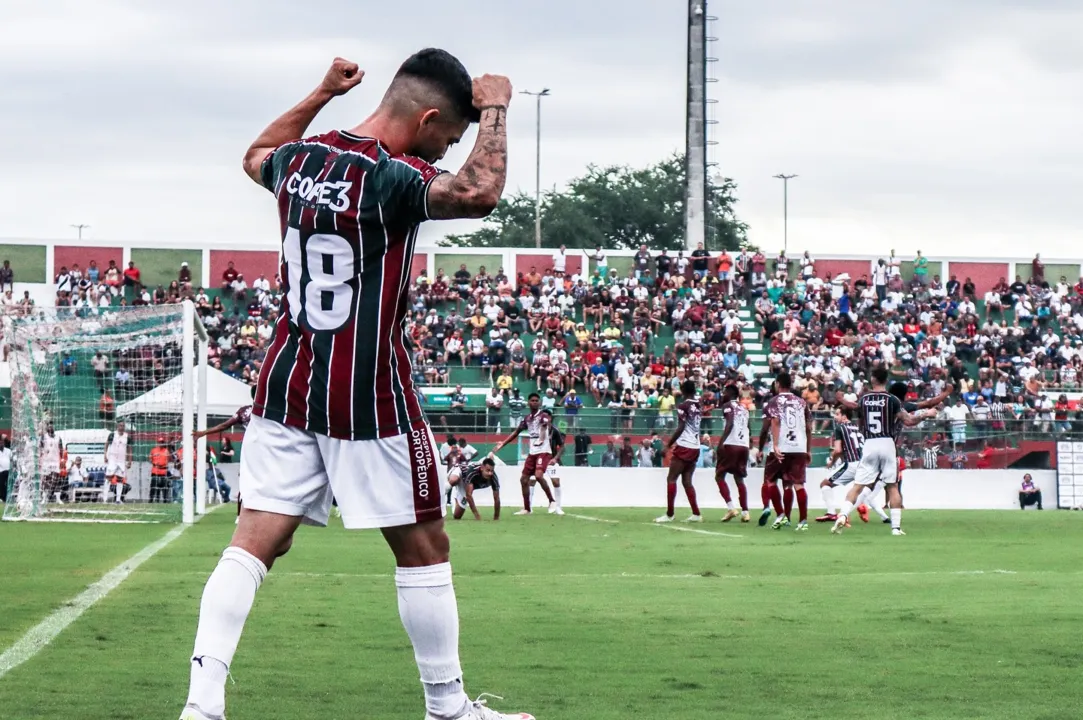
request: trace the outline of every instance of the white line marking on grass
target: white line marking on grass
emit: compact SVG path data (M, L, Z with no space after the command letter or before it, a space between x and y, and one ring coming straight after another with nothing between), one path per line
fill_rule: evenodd
M38 653L87 610L117 587L141 565L180 536L186 529L187 525L180 525L169 532L108 572L99 580L27 632L24 636L0 655L0 678Z
M734 538L744 538L743 535L685 527L676 526L672 525L659 523L655 526L674 531L685 532L707 535ZM655 524L653 523L644 523L647 524Z
M570 513L565 513L566 516L587 521L611 524L619 524L620 520L607 519Z

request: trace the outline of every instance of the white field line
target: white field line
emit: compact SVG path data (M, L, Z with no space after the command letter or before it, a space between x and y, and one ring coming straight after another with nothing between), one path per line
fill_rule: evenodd
M591 516L569 513L565 513L566 516L586 521L610 524L619 524L620 520L605 519Z
M472 579L535 579L542 580L565 579L649 579L672 580L690 579L709 580L783 580L790 581L808 579L936 577L1002 575L1031 575L1054 574L1059 576L1083 574L1083 571L1068 573L1049 571L1015 571L1000 569L982 570L908 571L891 572L837 573L810 575L746 574L716 574L710 571L703 573L575 573L493 574L463 575L462 577ZM272 572L267 577L333 579L393 579L394 573L331 573L309 572Z
M27 632L24 636L0 655L0 678L38 653L87 610L117 587L142 564L179 537L188 526L179 525L108 572L99 580Z
M706 530L695 528L678 526L670 524L654 523L644 523L647 524L652 524L662 528L674 531L694 533L698 534L743 539L744 535Z

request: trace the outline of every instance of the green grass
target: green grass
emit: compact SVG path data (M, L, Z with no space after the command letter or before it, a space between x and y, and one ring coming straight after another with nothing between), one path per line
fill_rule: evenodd
M803 534L739 525L706 524L695 529L734 535L685 533L652 526L648 509L583 512L619 522L603 523L549 516L506 517L498 523L466 521L451 525L462 632L462 655L470 691L504 694L500 708L529 710L543 720L774 718L1021 718L1074 719L1081 690L1083 585L1077 550L1083 537L1080 515L1058 512L906 513L907 538L892 538L881 525L858 526L839 538L820 525ZM377 533L351 533L303 528L293 551L277 565L261 591L231 672L237 683L228 685L229 719L296 718L418 720L424 713L411 652L397 616L391 557ZM0 680L0 715L5 718L149 718L175 715L186 695L187 665L203 583L233 528L225 511L209 517L147 563L32 660ZM13 637L10 618L22 629L73 595L88 581L166 528L0 524L0 601L4 644Z

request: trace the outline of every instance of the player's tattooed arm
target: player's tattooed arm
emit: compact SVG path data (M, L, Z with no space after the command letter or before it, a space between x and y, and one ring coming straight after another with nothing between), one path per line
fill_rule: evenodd
M299 103L274 121L259 135L246 152L243 163L246 174L256 183L261 184L261 166L265 159L279 146L302 138L308 127L321 110L335 97L344 94L360 83L365 74L356 63L337 57L318 88Z
M458 173L440 175L430 184L427 207L430 219L480 218L488 216L498 203L505 187L507 168L507 149L506 118L512 90L510 82L506 77L486 75L473 81L473 102L481 113L478 134L473 150Z

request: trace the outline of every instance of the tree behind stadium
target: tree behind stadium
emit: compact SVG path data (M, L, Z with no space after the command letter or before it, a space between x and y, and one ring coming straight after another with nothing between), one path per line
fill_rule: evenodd
M542 193L542 242L544 247L593 248L599 244L607 248L637 248L643 243L653 250L663 249L676 250L685 248L684 217L685 165L683 154L675 154L653 165L638 169L627 166L589 167L584 176L573 179L565 188ZM478 231L446 237L439 245L467 247L534 247L535 200L533 194L520 191L504 198ZM719 178L719 183L712 182L709 198L708 250L749 248L747 226L735 217L736 183L728 178Z

